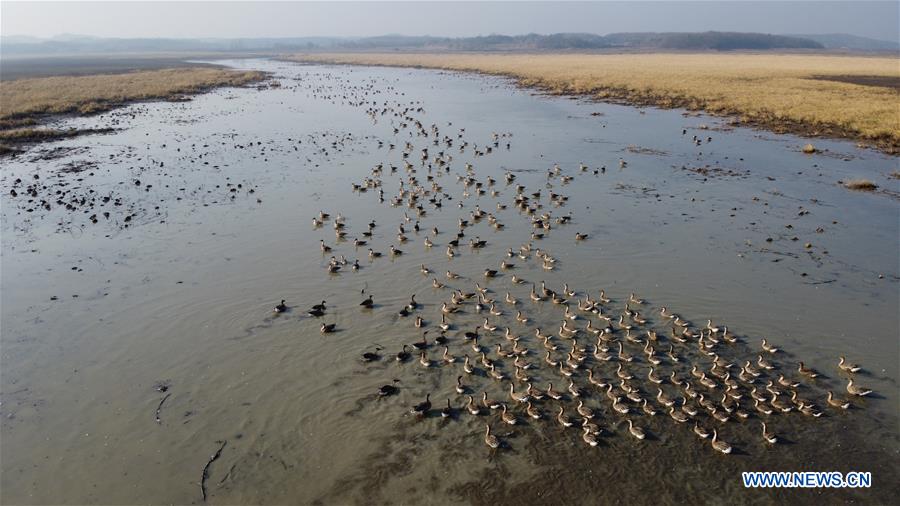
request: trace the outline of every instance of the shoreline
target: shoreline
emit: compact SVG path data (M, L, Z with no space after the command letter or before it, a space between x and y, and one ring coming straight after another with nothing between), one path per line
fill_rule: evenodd
M21 100L16 93L28 96L30 86L39 87L66 82L75 87L82 83L85 89L84 94L67 102L61 102L55 98L46 98L29 108L21 106L19 110L4 113L0 118L0 156L15 156L32 146L45 142L87 134L108 133L90 129L62 129L46 127L51 123L71 117L88 117L142 102L171 101L190 101L191 97L203 94L219 88L258 85L269 77L269 73L257 71L242 71L223 68L199 67L174 67L118 73L108 73L79 76L52 76L5 82L3 101L6 105ZM156 89L148 90L138 89L142 78L148 78L147 84L155 85ZM188 78L186 82L171 82L171 77ZM93 90L89 87L100 81L101 89ZM17 83L26 90L9 90ZM122 87L133 86L129 90ZM104 78L111 82L103 83Z
M353 61L354 53L344 53L337 55L316 55L312 54L279 56L275 60L300 63L441 70L508 78L515 82L516 86L539 91L548 95L587 98L601 102L638 107L655 107L663 109L683 109L689 112L701 112L714 117L727 119L729 126L744 126L772 132L778 134L791 134L810 139L854 140L858 147L875 149L887 155L900 156L900 138L871 138L854 129L834 123L796 120L771 113L762 115L748 116L747 112L736 108L715 107L704 97L662 93L662 91L632 89L614 86L594 86L586 88L578 88L576 83L569 83L560 89L559 84L541 78L518 75L510 71L497 71L478 67L454 66L435 64L365 61Z

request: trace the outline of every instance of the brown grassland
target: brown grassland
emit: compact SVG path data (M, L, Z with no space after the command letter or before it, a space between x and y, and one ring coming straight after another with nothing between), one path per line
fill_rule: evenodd
M223 69L198 67L192 68L165 69L101 75L44 77L0 82L0 141L8 143L22 143L35 142L73 135L78 132L61 132L31 127L39 124L43 117L61 114L90 114L102 112L131 102L145 100L171 100L222 86L239 86L263 79L266 74L259 72L241 72ZM0 153L12 153L16 151L7 146Z
M294 61L432 68L476 72L514 77L520 85L535 87L551 93L589 95L601 100L671 108L678 107L734 117L736 121L781 132L791 132L811 136L844 137L875 145L890 153L900 153L900 58L856 55L720 53L589 54L353 53L329 54L298 54L286 58Z
M72 113L88 114L109 109L130 101L157 99L170 99L181 95L201 92L213 87L242 85L263 78L262 72L241 72L212 68L188 68L184 69L166 69L115 74L82 76L64 76L23 79L0 83L0 120L13 120L38 115Z

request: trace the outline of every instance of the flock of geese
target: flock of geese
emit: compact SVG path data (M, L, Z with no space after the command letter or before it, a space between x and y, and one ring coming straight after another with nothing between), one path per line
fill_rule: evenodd
M591 169L583 163L569 172L553 164L538 188L517 183L517 174L507 171L497 178L476 171L474 161L511 145L512 133L496 133L483 145L467 141L465 128L447 133L435 124L426 126L418 117L426 112L420 101L401 104L370 97L374 84L339 93L315 90L324 97L364 108L373 122L388 121L396 142L379 141L400 163L377 163L366 177L351 186L354 193L374 192L379 202L404 211L394 232L375 234L382 225L373 220L353 231L346 216L321 212L311 219L314 230L333 229L335 242L318 241L330 275L363 268L359 259L349 260L344 255L365 250L369 266L382 257L401 258L404 248L419 248L449 266L468 249L496 253L496 261L468 275L424 264L408 266L431 278L431 289L442 298L437 304L421 304L413 294L407 304L393 309L400 325L409 320L422 333L420 341L399 345L392 359L406 367L453 370L446 401L433 406L431 392L410 410L414 416L451 418L461 414L485 420L480 434L488 448L501 448L505 442L495 433L496 425L518 425L526 418L577 430L585 444L595 447L622 427L638 442L647 438L646 420L653 416L670 420L673 430L689 430L719 453L730 454L733 446L719 434L734 424L755 424L762 444L777 444L779 419L796 416L817 419L829 410L844 411L871 391L856 384L855 375L862 369L841 356L835 368L846 380L846 398L827 389L819 372L796 360L768 340L740 336L723 324L694 322L664 307L656 309L633 293L617 300L598 288L552 287L543 281L525 279L526 273L558 271L561 263L543 245L560 236L590 245L590 235L579 231L571 235L556 232L577 222L573 212L558 212L569 203L563 187L583 174L605 172L605 167ZM529 225L528 239L514 247L480 238L505 229L507 217L515 216ZM370 291L358 305L364 311L382 311ZM325 300L307 310L310 317L325 318L329 310ZM452 194L439 181L455 177L460 192ZM392 383L379 388L378 396L391 396L399 391ZM386 358L371 350L360 357L366 363ZM374 241L393 235L386 249L377 250ZM462 165L454 160L453 151L472 157ZM335 332L337 324L322 322L321 333ZM387 196L384 187L391 178L397 191ZM455 207L460 210L451 223L445 213ZM273 310L281 313L289 309L284 299Z

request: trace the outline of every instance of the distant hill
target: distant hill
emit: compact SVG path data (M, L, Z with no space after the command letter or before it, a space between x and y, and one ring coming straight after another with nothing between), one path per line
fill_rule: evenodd
M790 36L755 33L721 32L710 31L699 33L672 32L668 33L617 33L606 35L575 33L508 35L492 35L460 38L390 35L360 38L314 37L273 38L205 39L118 38L101 38L66 34L48 39L17 36L0 36L0 52L3 56L22 55L49 55L99 53L182 52L280 52L346 49L363 50L389 50L393 49L449 51L595 50L625 48L679 50L713 50L718 51L741 50L814 49L846 46L830 46L845 41L853 42L852 48L858 48L865 40L873 48L885 42L844 35Z
M613 45L623 47L655 48L685 50L757 50L780 49L820 49L825 48L822 44L811 39L789 36L755 33L717 32L710 31L699 33L620 33L607 35L605 39Z
M900 51L900 41L889 41L869 38L846 34L813 34L809 35L793 35L799 37L815 41L821 44L828 49L844 49L866 51Z

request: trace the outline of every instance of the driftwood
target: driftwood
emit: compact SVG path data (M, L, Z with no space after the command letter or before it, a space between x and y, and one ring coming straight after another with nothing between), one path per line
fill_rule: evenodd
M227 443L227 439L222 441L216 441L222 444L215 453L211 456L206 464L203 469L200 484L201 489L202 499L205 502L207 498L206 483L209 476L209 470L213 462L219 458L223 450Z

